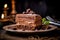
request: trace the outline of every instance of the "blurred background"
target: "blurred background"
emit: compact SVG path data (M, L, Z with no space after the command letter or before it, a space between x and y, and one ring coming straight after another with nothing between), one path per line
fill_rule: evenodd
M49 0L15 0L15 6L17 13L23 13L21 12L26 11L26 9L30 8L30 9L39 14L43 17L47 16L48 15L57 19L60 20L59 18L60 17L58 12L57 14L57 10L56 10L58 5L56 4L58 4L57 1L53 0L55 1ZM9 9L8 10L8 16L10 14L12 9L11 6L11 0L0 0L0 16L1 16L1 15L3 12L4 4L7 4ZM1 17L0 17L0 18L1 18Z

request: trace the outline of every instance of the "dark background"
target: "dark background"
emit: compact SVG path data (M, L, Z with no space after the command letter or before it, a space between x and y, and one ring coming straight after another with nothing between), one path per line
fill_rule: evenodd
M59 17L59 13L57 13L58 11L57 12L58 4L57 6L58 2L57 4L58 1L53 0L55 1L49 0L15 0L16 2L16 9L17 13L21 13L27 9L28 8L32 9L34 11L39 14L43 17L47 16L48 15L52 17L53 16L57 19L59 19L60 15ZM3 12L3 7L5 3L7 3L9 8L8 13L9 15L11 11L11 0L0 0L0 16ZM42 2L42 5L40 5L40 2Z

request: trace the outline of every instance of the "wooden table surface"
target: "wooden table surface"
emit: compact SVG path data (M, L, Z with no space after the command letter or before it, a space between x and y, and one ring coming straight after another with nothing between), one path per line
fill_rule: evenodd
M60 40L60 33L59 32L60 30L55 30L50 32L38 33L27 34L25 33L19 33L7 32L3 30L1 30L0 33L0 39L3 40Z

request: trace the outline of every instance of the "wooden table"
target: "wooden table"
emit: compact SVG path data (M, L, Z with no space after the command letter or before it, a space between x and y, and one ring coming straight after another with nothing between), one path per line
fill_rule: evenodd
M25 33L26 34L19 33L7 32L3 30L1 31L0 32L0 39L9 40L60 40L60 33L59 32L60 30L55 30L50 32L38 33L27 34Z

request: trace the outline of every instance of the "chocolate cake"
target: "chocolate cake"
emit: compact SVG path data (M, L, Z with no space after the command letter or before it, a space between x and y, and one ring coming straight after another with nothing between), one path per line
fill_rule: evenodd
M35 27L40 26L42 23L42 19L41 21L42 17L40 15L36 14L17 14L16 17L16 23L20 23L18 24L26 26L29 28L31 27L31 29L35 29Z
M20 25L24 25L25 27L22 26L22 28L27 29L31 29L29 30L34 29L37 27L42 25L42 19L41 21L42 17L40 15L33 13L35 14L31 14L34 12L32 11L31 10L28 14L28 12L24 14L16 14L16 21L15 19L16 23L19 23Z

